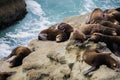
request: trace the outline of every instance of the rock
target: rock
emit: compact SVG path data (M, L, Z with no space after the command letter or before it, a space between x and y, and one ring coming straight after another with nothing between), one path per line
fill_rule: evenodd
M74 40L69 40L61 43L57 43L54 41L40 41L36 39L32 41L31 41L29 45L27 46L33 51L31 54L24 58L23 63L21 66L13 68L9 68L9 63L8 63L5 61L0 61L0 64L2 64L0 67L0 71L16 71L18 72L14 75L8 78L8 80L119 80L120 78L120 73L116 72L111 69L110 69L104 65L102 65L98 70L91 72L86 78L83 74L83 72L91 67L91 66L85 63L82 58L85 49L83 49L78 46L74 45ZM74 27L79 27L79 26L84 24L86 19L87 15L82 15L84 16L77 16L64 19L63 22L66 22ZM103 48L99 45L101 44L104 46L103 49L106 50L106 45L102 44L104 43L97 44L90 42L86 44L92 46L92 48ZM115 56L114 54L110 55L119 62L120 62L120 58Z
M0 0L0 29L6 28L7 27L15 23L21 19L25 17L23 16L25 16L27 12L26 7L25 0Z

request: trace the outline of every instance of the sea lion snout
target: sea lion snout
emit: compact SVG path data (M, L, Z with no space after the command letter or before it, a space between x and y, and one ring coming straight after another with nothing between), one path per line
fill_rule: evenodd
M39 34L38 36L38 40L47 40L47 34Z

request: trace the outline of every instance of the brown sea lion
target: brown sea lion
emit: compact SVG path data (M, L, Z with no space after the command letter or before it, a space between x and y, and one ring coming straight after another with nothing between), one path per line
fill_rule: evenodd
M89 20L85 23L89 24L93 24L98 23L102 20L104 20L104 12L99 8L95 8L97 9L94 9L90 15Z
M120 35L120 25L117 25L109 21L101 21L100 24L106 27L115 28L116 30L117 35Z
M71 34L70 36L70 40L77 40L83 42L84 42L86 38L85 34L84 34L79 30L75 29Z
M104 13L106 20L113 22L115 24L119 25L120 23L120 12L118 10L120 9L116 10L118 9L108 9L104 11Z
M116 30L116 29L103 26L99 24L86 24L88 25L83 25L79 27L79 30L86 35L91 35L93 33L97 32L108 35L117 35Z
M60 23L57 27L57 29L62 31L66 33L67 37L68 40L72 31L73 33L73 27L70 25L66 23Z
M0 72L0 80L7 80L8 77L16 73L17 72Z
M13 56L15 56L15 58L7 62L10 62L11 66L10 64L10 67L14 67L18 66L22 64L22 60L31 53L31 50L27 47L21 46L19 46L14 49L13 50L9 56L8 55L9 58Z
M70 40L74 40L74 45L77 46L84 42L86 39L86 35L79 31L80 30L75 29L71 34L70 36Z
M107 53L100 53L95 50L96 49L91 50L87 48L84 54L83 55L83 61L84 61L91 66L93 66L91 68L83 72L84 75L86 76L91 72L96 70L100 68L99 67L102 65L105 65L110 68L114 70L119 71L119 67L118 62Z
M110 36L99 33L94 33L94 35L93 33L89 39L89 41L99 42L103 42L107 44L107 46L111 51L112 52L117 56L120 56L120 36Z
M40 32L38 36L38 40L43 40L44 41L49 40L58 42L62 42L67 40L67 35L65 34L66 33L60 30L58 30L54 28L47 28L49 29L45 29Z

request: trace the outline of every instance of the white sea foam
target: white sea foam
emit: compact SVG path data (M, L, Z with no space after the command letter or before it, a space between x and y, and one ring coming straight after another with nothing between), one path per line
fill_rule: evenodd
M0 38L0 48L1 46L0 51L1 51L0 58L2 58L9 55L13 48L17 47L15 46L23 45L27 45L30 40L37 38L37 36L40 30L44 29L45 28L46 28L51 25L51 22L44 16L45 14L43 10L42 9L40 4L33 0L26 0L27 5L28 15L26 16L27 18L18 25L14 25L18 27L15 27L14 31L7 32L4 36L6 37Z
M10 46L4 43L3 43L1 44L0 45L0 58L2 58L9 55L11 51L10 50Z
M20 32L16 34L11 34L13 33L9 34L11 33L7 34L8 37L15 38L26 38L34 35L34 34L26 32Z
M26 3L27 3L27 9L29 11L35 15L39 16L41 18L34 20L35 21L34 24L35 26L40 26L40 29L42 29L47 27L50 26L51 24L54 24L49 21L48 18L45 17L45 12L42 9L41 5L35 1L33 0L26 0ZM33 21L33 20L32 20Z
M33 0L26 0L27 8L27 10L32 12L34 14L40 16L45 14L41 7L42 6L35 1Z
M92 10L92 9L96 8L96 6L93 2L92 0L85 0L85 5L84 6L87 11L87 12L91 12Z

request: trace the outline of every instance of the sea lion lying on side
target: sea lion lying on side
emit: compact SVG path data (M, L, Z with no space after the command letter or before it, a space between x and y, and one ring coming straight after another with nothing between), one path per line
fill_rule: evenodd
M14 67L18 66L22 64L22 60L31 53L31 50L27 47L21 46L19 46L14 49L13 50L9 56L7 57L9 58L15 56L12 60L8 61L8 63L9 61L11 65L10 66L10 67Z
M44 40L42 41L50 40L51 41L62 42L67 40L67 36L64 32L59 30L51 29L47 28L49 29L45 29L40 32L38 36L38 40Z
M115 9L108 9L104 11L103 11L99 8L95 8L97 9L94 9L90 15L90 16L86 23L89 24L96 24L101 22L102 21L109 21L115 24L119 25L120 23L120 9L119 8Z
M117 25L109 21L102 21L98 24L100 24L106 27L115 28L116 30L117 35L120 35L120 25Z
M99 24L89 24L85 25L81 26L80 25L79 30L86 35L90 35L96 32L97 32L108 35L117 35L116 30L116 29L103 26Z
M93 50L86 49L85 53L83 55L83 61L84 61L91 66L93 66L91 68L83 72L84 75L86 76L91 72L96 70L100 68L99 67L102 65L105 65L110 68L116 71L119 71L119 67L118 62L107 53L101 53L97 52L94 48Z
M107 46L111 51L112 52L117 56L120 56L120 36L110 36L99 33L94 33L94 35L93 33L89 39L89 41L99 42L103 42L106 43Z
M43 40L44 41L49 40L58 42L62 42L68 40L72 31L73 28L69 25L65 23L62 23L60 24L56 27L51 27L47 29L42 30L39 34L38 36L38 40Z

